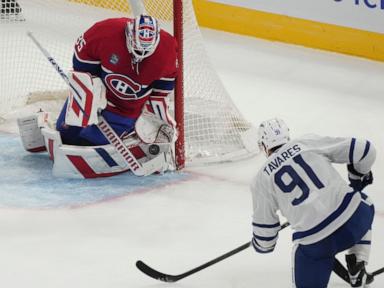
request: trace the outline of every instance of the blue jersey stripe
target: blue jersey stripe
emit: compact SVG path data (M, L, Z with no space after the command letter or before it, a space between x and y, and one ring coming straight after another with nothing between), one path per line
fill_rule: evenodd
M365 149L363 155L360 160L360 161L364 159L368 153L370 148L370 142L368 141L366 141L366 144Z
M323 229L340 216L346 209L349 205L355 193L356 192L349 192L344 198L340 206L329 216L319 224L316 226L306 231L296 232L293 235L293 239L294 241L314 234L322 230Z
M261 246L259 244L254 238L252 241L252 244L255 250L260 253L269 253L273 251L274 249L274 245L273 247L268 249Z
M118 166L118 165L114 160L108 153L105 149L101 148L95 148L94 150L101 156L108 165L110 167Z
M271 241L277 238L278 234L275 235L270 237L261 236L257 235L254 232L253 234L253 238L263 241Z
M365 245L371 245L371 241L366 240L362 240L360 241L356 244Z
M252 225L256 227L263 228L275 228L280 227L280 223L270 224L264 224L254 223L253 221Z
M353 160L353 154L355 147L356 139L354 138L352 138L350 146L349 155L349 161L350 163L354 163Z
M101 65L99 64L88 63L79 61L75 55L73 57L73 69L76 71L83 72L87 72L95 76L100 77L101 77Z
M152 86L153 89L157 89L162 90L172 91L174 89L175 85L175 81L173 80L169 81L165 80L157 80L153 82L151 86Z

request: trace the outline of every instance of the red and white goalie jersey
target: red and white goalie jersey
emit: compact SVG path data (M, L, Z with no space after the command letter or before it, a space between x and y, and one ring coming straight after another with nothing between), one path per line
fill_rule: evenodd
M160 41L154 53L136 64L128 50L126 31L128 21L135 21L129 18L114 18L98 22L85 32L76 42L73 60L73 70L87 72L102 79L107 89L106 95L107 101L106 110L134 120L139 117L146 102L150 99L152 104L149 110L156 113L163 120L169 123L173 121L168 114L165 98L174 88L177 71L177 44L174 38L164 30L160 30Z

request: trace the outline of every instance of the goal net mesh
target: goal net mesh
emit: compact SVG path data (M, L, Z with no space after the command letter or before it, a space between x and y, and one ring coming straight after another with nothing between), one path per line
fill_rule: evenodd
M71 69L73 49L76 39L95 22L108 18L133 16L127 0L1 0L0 21L0 66L0 116L4 117L10 112L31 102L47 100L64 101L67 91L66 85L47 60L25 34L30 30L42 45L65 71ZM256 151L249 144L250 139L256 139L253 128L240 113L229 96L209 60L205 50L201 33L196 21L192 0L183 0L183 17L184 89L184 124L186 164L227 161L248 157ZM143 2L148 13L158 18L163 29L173 34L173 0L144 0Z

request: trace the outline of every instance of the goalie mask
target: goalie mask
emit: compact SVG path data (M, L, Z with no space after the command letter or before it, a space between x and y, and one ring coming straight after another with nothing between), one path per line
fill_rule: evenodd
M263 150L268 157L268 150L269 150L287 143L290 139L289 133L289 129L283 120L275 118L261 123L258 130L258 143L260 150Z
M126 36L127 46L128 50L132 56L135 63L141 62L144 58L148 57L154 53L158 45L160 38L160 28L157 20L153 17L146 15L140 15L127 23L126 32Z

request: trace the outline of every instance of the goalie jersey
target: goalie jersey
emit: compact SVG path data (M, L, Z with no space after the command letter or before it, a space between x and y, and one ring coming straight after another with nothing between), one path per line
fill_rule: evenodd
M125 30L127 25L127 21L132 21L132 19L126 18L113 18L96 23L81 36L78 39L75 46L75 52L73 58L73 69L76 71L87 72L102 79L107 89L106 97L107 99L107 106L106 110L128 118L134 119L138 118L146 101L151 97L160 98L162 102L168 94L173 91L175 79L177 72L177 45L175 39L169 34L163 30L160 31L160 41L154 53L149 57L138 63L134 63L130 54L128 51Z
M332 163L344 163L353 164L355 170L362 174L368 173L375 160L376 154L375 149L369 141L352 138L342 138L322 137L314 135L308 135L288 142L270 155L252 182L251 187L254 208L253 221L254 246L258 251L267 253L272 251L275 245L280 227L279 218L277 213L278 209L284 217L286 217L294 231L293 240L301 244L312 244L325 238L335 231L349 219L362 201L369 201L365 194L353 190L333 167Z

